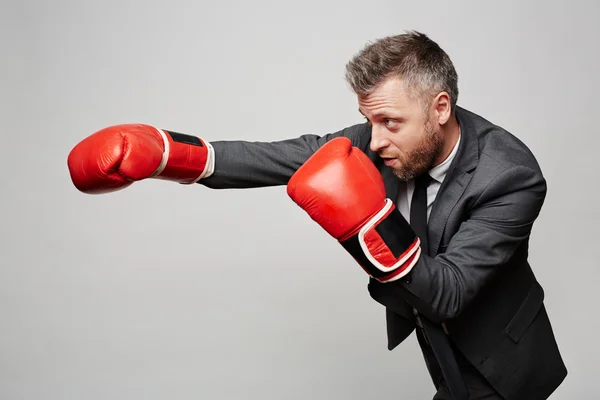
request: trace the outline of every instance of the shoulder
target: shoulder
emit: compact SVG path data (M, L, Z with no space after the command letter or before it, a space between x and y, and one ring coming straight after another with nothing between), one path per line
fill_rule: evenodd
M521 212L528 208L534 211L538 210L546 195L546 182L539 164L530 148L519 138L501 126L472 112L462 109L458 116L465 128L465 132L473 147L477 146L478 159L472 171L470 185L472 189L474 205L489 204L508 206L512 204ZM500 197L507 200L499 202Z
M369 153L369 147L371 136L371 126L367 123L362 123L358 124L351 125L345 128L338 132L339 135L349 138L354 146L360 149L365 153Z
M507 170L524 168L529 169L536 173L542 174L540 166L532 150L517 136L500 125L489 120L471 111L464 109L458 109L459 116L475 134L477 138L479 151L480 163L492 165L499 170Z

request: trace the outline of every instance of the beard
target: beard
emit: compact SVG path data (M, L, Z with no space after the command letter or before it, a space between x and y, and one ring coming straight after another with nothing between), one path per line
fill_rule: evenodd
M443 136L440 131L436 131L428 119L424 127L425 135L415 149L409 153L399 154L397 158L400 165L392 169L395 176L404 181L408 181L417 177L428 171L432 167L434 162L442 152L443 146Z

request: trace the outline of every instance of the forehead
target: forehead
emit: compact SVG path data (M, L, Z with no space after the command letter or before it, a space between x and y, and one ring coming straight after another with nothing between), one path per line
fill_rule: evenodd
M399 111L410 111L418 106L418 101L410 92L406 87L405 82L399 78L389 78L380 84L370 93L366 95L358 95L359 108L361 112L372 112L383 109L391 109Z

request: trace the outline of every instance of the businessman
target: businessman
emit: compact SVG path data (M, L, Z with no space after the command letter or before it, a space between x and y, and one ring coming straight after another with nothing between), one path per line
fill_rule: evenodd
M346 79L356 95L359 110L366 122L323 135L311 134L272 142L228 141L207 141L201 137L142 124L126 124L107 127L83 139L69 154L68 165L74 185L83 193L100 194L124 189L135 182L150 178L222 189L286 185L288 196L349 253L349 267L363 268L371 297L385 308L388 346L392 351L414 331L436 390L435 399L485 399L528 400L547 399L568 375L543 301L545 295L528 261L528 243L532 228L546 197L546 183L536 159L524 143L503 128L458 105L457 73L449 57L433 40L420 32L408 32L383 38L365 46L346 64Z

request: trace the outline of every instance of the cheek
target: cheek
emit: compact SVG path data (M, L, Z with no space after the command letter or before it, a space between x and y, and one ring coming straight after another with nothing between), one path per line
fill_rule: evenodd
M424 135L422 131L413 127L406 126L393 135L391 142L396 147L403 153L409 153L418 148Z

